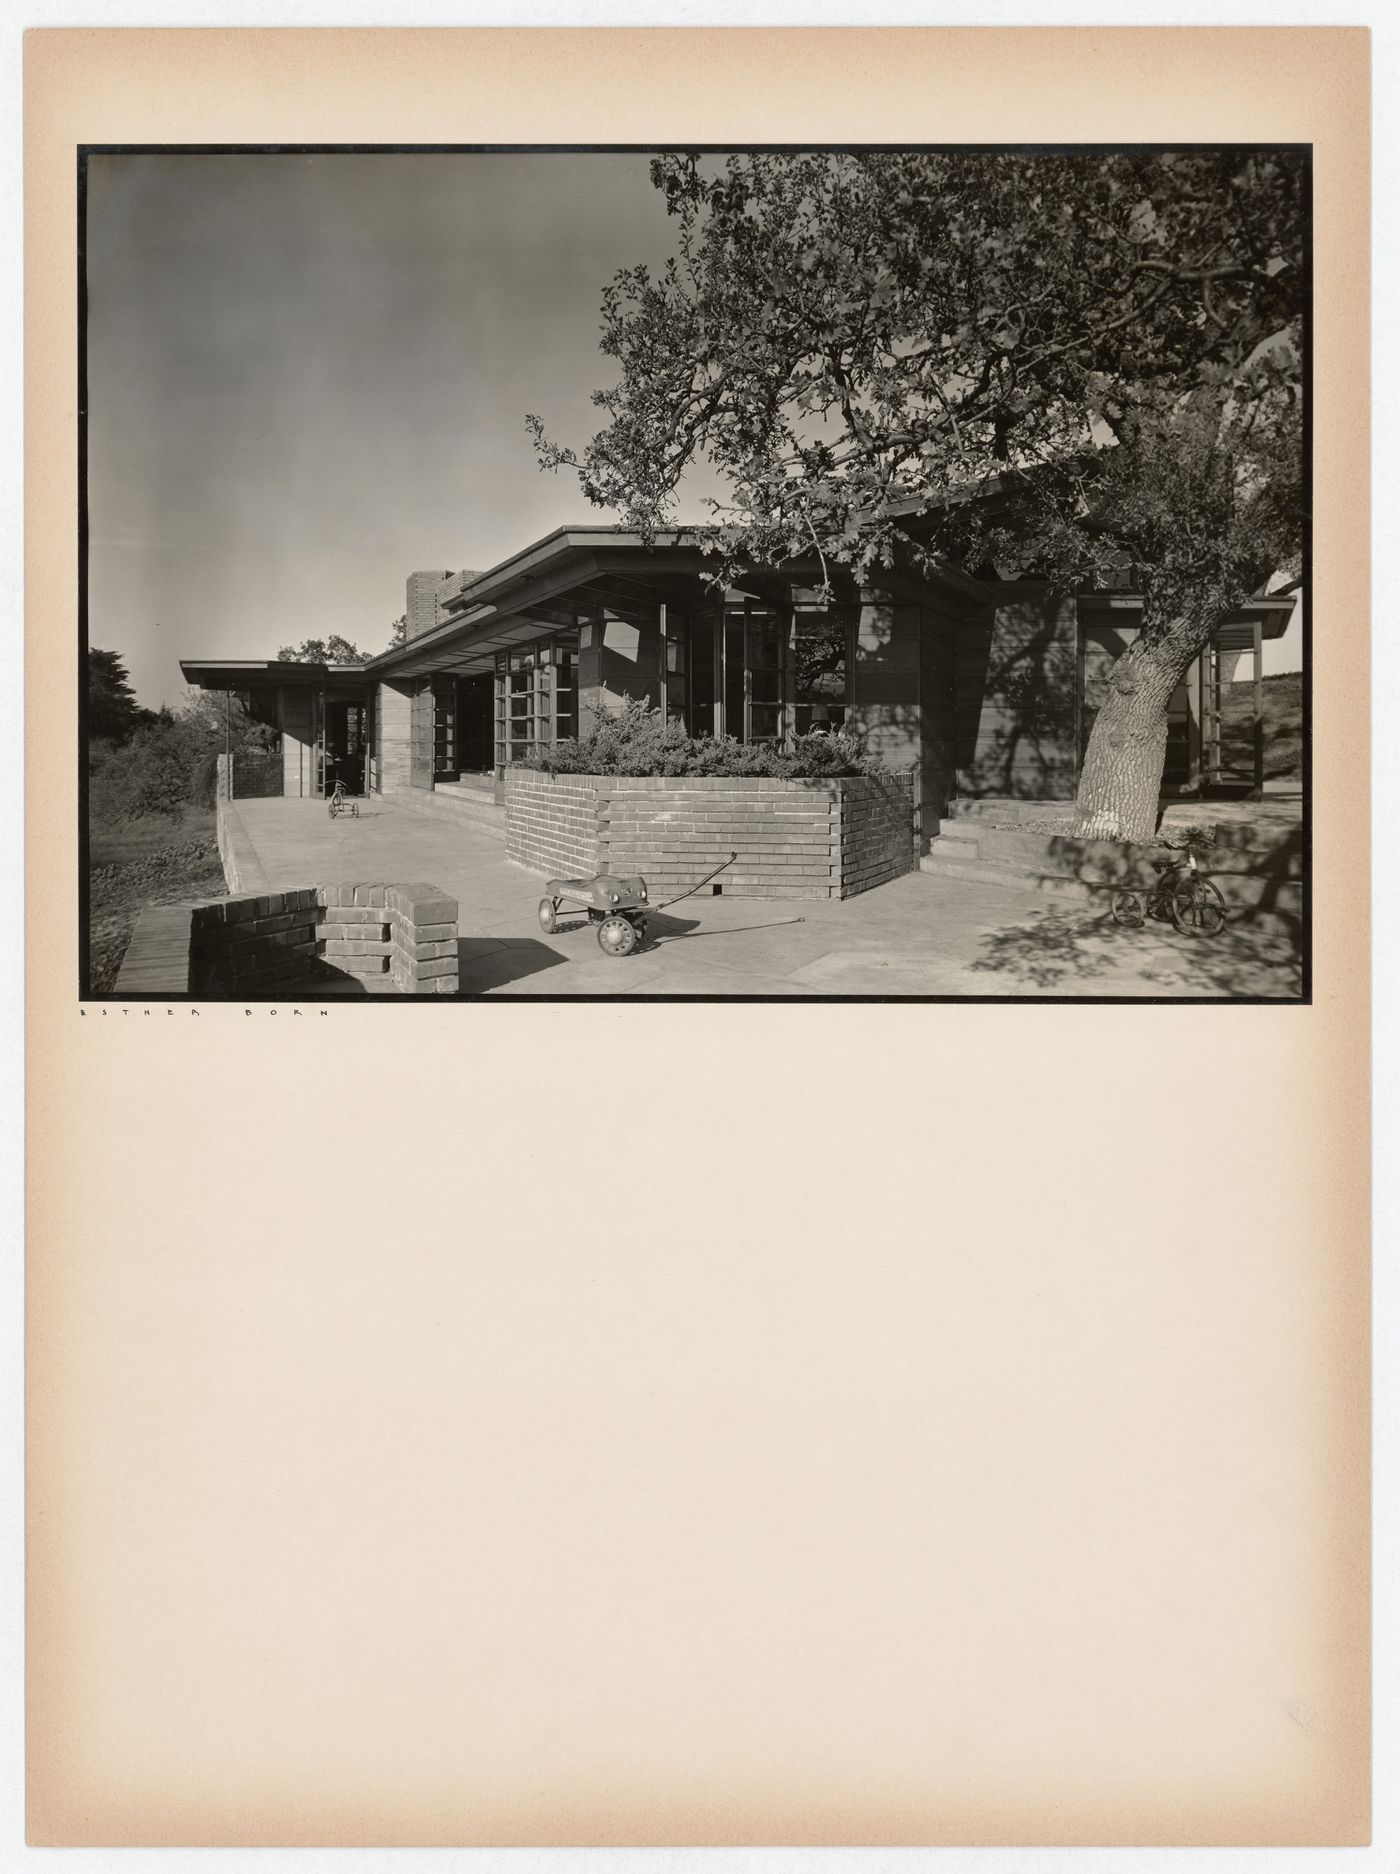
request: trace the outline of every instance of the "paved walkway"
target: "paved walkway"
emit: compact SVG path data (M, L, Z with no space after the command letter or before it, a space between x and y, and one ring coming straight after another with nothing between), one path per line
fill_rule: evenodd
M553 937L542 937L535 917L543 878L506 859L500 839L375 800L363 803L359 817L330 819L322 802L274 799L237 802L237 810L272 889L345 881L431 881L459 899L460 989L475 994L702 996L1297 996L1298 962L1288 941L1232 928L1217 939L1184 939L1166 926L1120 931L1098 906L1055 908L1038 893L912 874L847 901L766 901L696 896L651 919L652 946L622 961L604 957L585 918L565 918Z

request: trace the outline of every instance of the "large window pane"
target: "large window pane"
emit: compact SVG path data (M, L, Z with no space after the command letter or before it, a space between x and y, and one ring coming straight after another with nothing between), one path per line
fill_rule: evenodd
M697 735L713 735L715 723L715 629L713 616L690 621L687 636L690 667L690 707L687 721L691 733Z
M845 614L836 611L797 613L794 621L793 658L794 731L801 736L816 729L839 730L844 724L849 701L848 678L848 626Z
M724 633L725 668L724 673L725 729L729 735L742 740L746 733L745 717L744 648L745 622L743 611L726 613Z
M776 671L781 666L782 636L781 622L777 614L771 611L750 610L748 621L748 661L752 670Z

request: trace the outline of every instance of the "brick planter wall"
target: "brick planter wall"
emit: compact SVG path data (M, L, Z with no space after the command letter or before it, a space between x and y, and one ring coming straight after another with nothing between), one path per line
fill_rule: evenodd
M872 888L918 866L913 774L905 771L836 780L790 780L742 777L668 778L570 775L556 777L512 767L506 774L507 856L545 875L642 874L658 896L690 885L734 851L739 857L718 879L726 895L751 898L843 898Z
M597 871L600 836L599 776L553 776L525 769L509 768L505 774L505 818L508 856L531 868L553 876L584 876Z
M457 903L431 885L350 884L242 894L188 910L188 943L184 980L171 982L165 992L233 998L314 988L337 976L357 978L370 993L455 994L458 988ZM136 968L128 980L125 964L116 991L142 987L154 994L156 986ZM127 957L136 967L143 954L140 923ZM170 932L161 924L159 934L167 952L161 968L171 972Z

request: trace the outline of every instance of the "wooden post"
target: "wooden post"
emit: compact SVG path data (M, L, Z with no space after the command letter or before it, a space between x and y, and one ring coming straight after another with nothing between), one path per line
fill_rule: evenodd
M715 733L718 738L731 733L727 713L727 615L723 599L719 603L715 628Z
M1253 798L1262 799L1264 795L1264 731L1263 708L1262 637L1262 621L1256 617L1253 626L1254 682L1254 775Z
M225 709L225 780L228 800L232 800L234 796L233 774L231 760L231 690L226 688L225 693L226 704Z
M663 600L658 606L658 702L663 724L669 720L668 701L668 657L669 653L667 604Z
M1201 653L1188 671L1186 682L1188 709L1187 735L1188 755L1187 791L1192 794L1199 793L1202 782L1202 760L1204 725L1203 716L1203 694L1205 682L1205 654Z

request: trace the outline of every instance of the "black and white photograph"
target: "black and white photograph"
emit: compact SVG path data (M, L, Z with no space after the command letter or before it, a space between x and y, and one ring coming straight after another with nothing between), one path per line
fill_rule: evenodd
M345 997L1304 1001L1308 999L1310 148L1300 145L586 148L90 147L80 151L81 972L84 997L232 999Z
M1373 1348L1396 1283L1371 1246L1373 814L1391 810L1383 704L1372 717L1372 429L1396 363L1372 285L1373 121L1385 113L1367 29L1349 25L377 25L292 29L273 25L28 31L23 139L25 1047L23 1308L11 1364L23 1384L25 1849L373 1857L523 1849L560 1871L639 1853L994 1869L1259 1864L1298 1850L1390 1870L1383 1741L1385 1385Z

